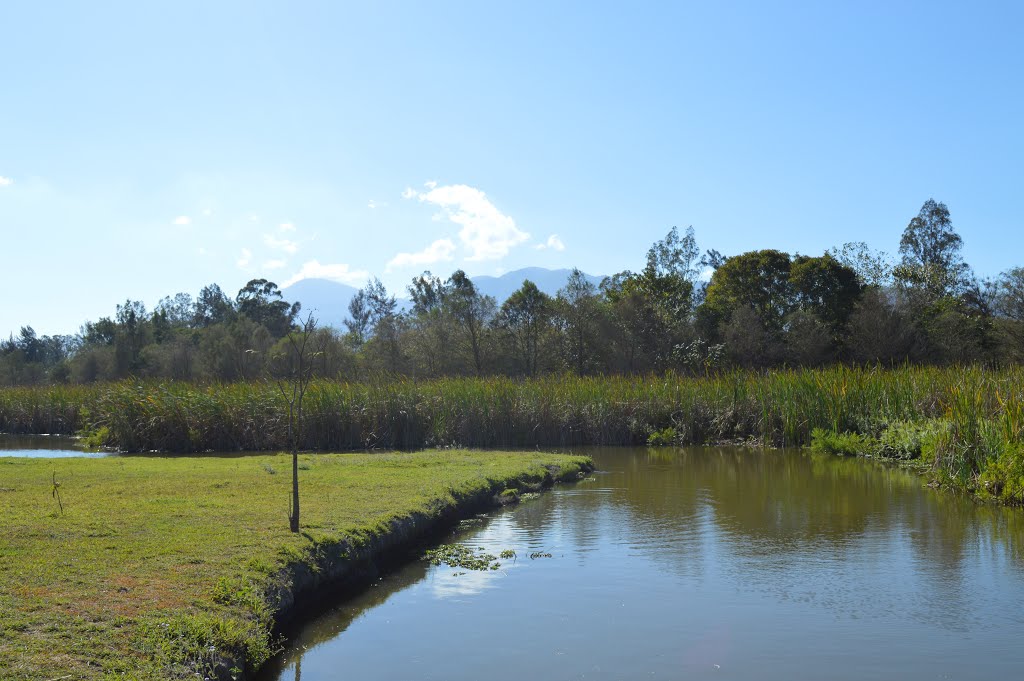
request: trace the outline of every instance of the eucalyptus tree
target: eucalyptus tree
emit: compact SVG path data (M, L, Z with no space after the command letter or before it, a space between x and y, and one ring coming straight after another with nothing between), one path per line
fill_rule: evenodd
M427 271L414 278L407 288L413 306L408 317L409 327L406 333L407 342L414 365L420 373L430 376L442 375L449 372L454 359L451 344L453 321L446 309L447 287L440 278Z
M627 371L665 368L673 361L675 348L686 340L693 303L695 286L702 268L700 256L692 227L681 238L677 228L673 227L664 239L654 243L648 251L644 269L638 273L624 271L603 281L601 287L618 327L615 344L621 347L619 354L627 358Z
M897 281L910 291L923 293L929 301L959 294L970 278L970 269L961 256L962 239L953 227L948 208L945 204L930 199L923 204L918 215L911 219L901 236L899 252L903 259L893 272Z
M405 329L405 321L397 308L397 300L394 295L389 294L383 283L376 276L363 288L366 308L369 312L369 325L372 334L366 345L366 353L371 361L376 364L375 368L388 372L400 372L404 369L405 361L401 345L401 338Z
M1024 361L1024 267L1014 267L1000 274L992 286L993 307L996 313L995 326L1002 343L1001 354L1005 359L1012 361Z
M349 317L344 320L344 324L356 348L360 348L368 339L372 331L372 312L365 289L360 289L350 300L348 306Z
M557 315L561 323L565 340L563 344L567 364L579 375L583 375L596 368L600 332L601 300L596 286L578 269L574 267L565 286L559 290L556 297Z
M197 328L207 328L219 324L226 323L232 319L236 311L234 303L217 284L213 283L201 289L194 306L192 325Z
M845 242L841 247L829 249L825 253L855 272L862 286L880 288L891 285L894 266L889 255L883 251L871 249L864 241Z
M122 377L139 372L142 367L140 359L143 347L151 340L151 324L144 305L139 301L126 300L125 304L117 306L115 315L116 327L114 340L116 371L118 377Z
M268 330L274 338L281 338L291 330L301 307L300 303L289 304L284 298L276 283L261 278L251 280L241 289L236 297L236 305L239 313Z
M487 330L495 316L497 307L494 297L481 295L474 284L462 270L456 270L446 282L445 307L455 321L462 340L463 347L467 349L472 361L473 369L477 376L484 374L485 339Z
M521 288L514 292L501 307L495 323L504 333L513 361L522 373L528 376L534 376L538 372L542 338L547 327L552 310L551 298L543 292L530 280L525 280Z

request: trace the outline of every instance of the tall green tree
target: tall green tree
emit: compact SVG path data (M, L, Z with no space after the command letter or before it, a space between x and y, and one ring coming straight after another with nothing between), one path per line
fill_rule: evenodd
M114 343L115 351L116 371L118 378L139 373L142 368L141 356L143 348L150 339L151 329L145 307L140 301L126 300L125 304L117 306L115 315L116 327Z
M214 325L226 323L232 319L235 312L234 303L223 291L220 286L214 283L202 288L194 305L192 325L198 328L207 328Z
M899 252L902 257L901 264L893 271L897 281L910 290L922 292L931 300L960 293L970 278L970 269L961 256L962 240L953 227L949 211L945 204L929 199L906 227L901 238Z
M790 282L796 297L796 303L799 308L813 314L835 332L839 331L846 322L862 292L863 288L855 271L839 262L827 253L821 257L798 256L793 259L789 276Z
M237 312L267 329L274 338L284 337L293 327L301 306L298 302L291 304L283 300L283 296L276 283L261 278L251 280L241 289L236 297Z
M872 249L863 241L844 243L841 247L829 249L825 253L855 272L862 286L879 288L891 285L893 268L890 256L885 252Z
M372 312L365 289L360 289L350 300L348 306L349 316L343 322L355 347L360 348L369 339L373 326Z
M673 227L664 239L654 243L648 251L645 268L640 273L622 272L602 282L602 288L617 326L614 342L619 348L619 354L626 358L627 371L639 371L667 368L674 359L675 348L687 340L695 283L702 266L700 256L692 227L687 229L684 236L680 237L677 228Z
M552 311L551 299L530 280L525 280L521 288L514 292L503 304L497 318L497 324L504 333L513 359L520 372L528 376L536 376L540 364L541 342Z
M559 290L556 299L557 315L563 327L564 339L563 345L566 362L579 376L589 373L597 367L599 324L601 312L601 304L597 288L578 268L573 268L565 286Z
M744 307L753 310L769 329L781 329L784 319L794 308L794 293L790 280L791 260L789 254L776 250L768 249L744 253L727 259L714 273L707 288L704 307L718 323L726 322L737 309Z
M453 321L445 306L448 293L447 288L440 278L426 271L413 279L407 289L413 306L408 318L409 328L406 334L406 344L409 349L414 369L419 374L430 376L439 376L450 372L455 358L451 348L453 331Z
M406 362L401 343L401 338L405 329L404 317L398 313L396 297L388 293L383 283L376 276L363 289L372 330L372 337L367 344L367 353L376 370L387 372L404 372Z
M454 320L464 348L468 349L468 353L472 360L472 367L476 375L482 375L484 370L486 339L487 330L496 313L496 303L494 297L481 295L474 284L461 269L451 275L446 284L445 306Z

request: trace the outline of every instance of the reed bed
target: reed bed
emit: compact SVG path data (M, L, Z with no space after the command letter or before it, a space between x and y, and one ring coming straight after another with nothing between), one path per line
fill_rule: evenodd
M420 381L399 378L362 383L315 381L307 393L300 447L310 450L414 449L443 446L517 448L644 444L654 437L679 445L743 442L780 446L808 445L814 430L879 437L893 424L941 420L949 425L929 450L929 459L947 480L965 486L985 484L1024 499L1024 467L1018 465L1024 428L1024 369L967 367L836 368L724 373L703 378L674 375L592 377L548 376L531 380L504 378L454 378ZM287 446L286 406L273 382L196 385L189 383L124 381L110 384L7 389L0 391L0 431L18 433L87 433L122 451L192 452L238 450L278 450ZM1020 480L985 480L984 474L991 462L1003 459L1003 479L1021 469Z

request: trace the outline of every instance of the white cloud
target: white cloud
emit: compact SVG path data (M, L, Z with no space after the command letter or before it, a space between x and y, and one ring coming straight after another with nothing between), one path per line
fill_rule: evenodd
M281 259L273 259L267 261L263 263L262 268L266 270L273 270L280 269L286 266L287 262Z
M0 176L0 187L5 186L9 186L13 184L13 179L4 176Z
M414 198L417 196L418 192L411 187L407 187L401 194L401 197L406 200Z
M294 232L296 228L295 223L286 222L285 223L281 223L278 227L279 230L283 232Z
M435 181L428 181L423 184L429 189L432 190L436 188L438 183Z
M475 261L499 259L507 255L511 248L528 240L530 235L516 227L515 222L511 217L503 214L490 202L481 190L465 185L450 185L437 187L435 183L426 183L432 190L417 195L420 201L433 204L442 208L444 216L462 227L459 236L461 243L471 253L466 260Z
M548 237L546 242L538 244L533 247L537 250L544 250L549 249L557 251L565 251L565 246L557 234L553 234Z
M422 251L414 253L398 253L386 266L387 272L396 267L418 266L427 265L439 262L452 260L452 255L456 248L455 244L449 239L441 239L434 242Z
M191 224L191 218L188 216L182 215L177 217L173 220L173 224L182 226L186 226Z
M240 257L236 263L239 268L244 268L248 266L251 260L252 256L252 251L246 248L243 248Z
M365 282L370 274L365 270L351 270L349 264L321 264L316 260L305 262L299 271L283 284L282 288L289 286L301 280L309 278L321 278L352 285Z
M370 199L367 207L370 209L382 208L388 205L386 202L380 202Z
M263 240L265 245L275 250L280 250L290 254L293 254L297 252L299 248L298 244L288 239L280 239L270 234L265 234Z

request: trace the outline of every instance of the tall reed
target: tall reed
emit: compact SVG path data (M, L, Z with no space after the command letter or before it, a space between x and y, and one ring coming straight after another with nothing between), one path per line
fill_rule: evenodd
M806 445L814 428L876 435L889 422L943 417L955 420L958 440L979 441L978 422L994 421L1007 439L1019 440L1024 429L1024 369L1003 369L910 367L892 370L842 367L730 373L698 378L673 375L593 377L550 376L529 380L502 378L454 378L425 381L398 379L365 383L314 381L306 397L302 446L308 449L331 450L440 446L513 447L639 444L653 432L672 428L680 445L749 439L775 445ZM285 407L274 384L259 382L199 385L184 382L123 382L87 386L0 389L0 431L20 433L74 433L106 429L109 445L128 451L268 450L286 446Z

